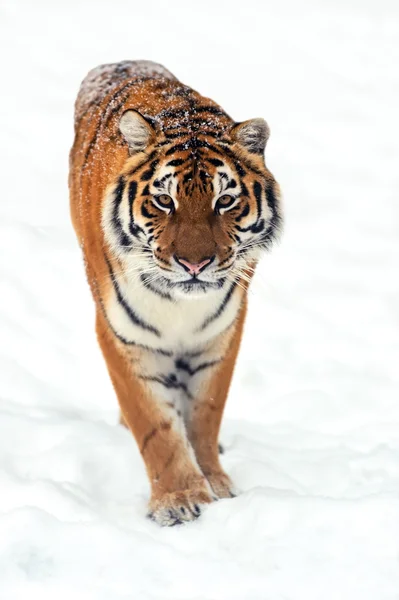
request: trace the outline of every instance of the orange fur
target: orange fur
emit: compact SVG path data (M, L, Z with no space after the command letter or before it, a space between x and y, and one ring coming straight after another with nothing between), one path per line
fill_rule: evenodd
M74 144L70 156L70 178L71 217L84 257L87 276L96 305L97 316L96 329L98 338L121 409L121 422L133 433L145 463L151 486L150 512L160 524L172 524L197 517L201 506L217 497L233 496L231 481L220 465L218 454L218 437L224 407L241 339L246 310L247 287L252 276L256 258L237 274L226 302L236 301L236 314L227 327L198 344L205 362L194 368L186 359L194 360L196 346L174 349L151 341L144 343L130 338L120 324L130 315L134 327L138 318L131 315L117 283L128 290L130 275L123 254L130 238L119 229L122 242L120 251L112 245L104 225L107 198L111 196L113 221L117 221L116 211L130 193L130 219L146 232L153 259L166 274L175 268L173 256L197 264L206 256L219 264L228 263L234 253L234 226L252 219L270 189L278 197L278 186L265 166L262 154L251 148L253 132L245 124L238 125L216 104L183 85L166 70L152 63L126 63L101 68L89 74L82 86L76 103ZM247 198L248 210L238 217L239 208L218 216L212 203L218 174L218 165L221 161L240 183L241 191ZM154 206L148 182L157 186L157 168L160 178L168 161L174 161L173 165L192 164L192 171L175 173L177 188L176 209L172 215ZM176 376L153 373L142 366L160 361L168 356L187 378L187 384L176 381ZM188 407L183 418L172 399L168 401L161 400L156 387L184 390ZM141 325L150 340L158 335L157 328L151 324ZM121 118L130 110L139 113L123 129ZM277 207L270 219L270 231L280 223ZM219 319L217 311L203 323L201 331ZM137 139L129 140L129 127L137 127ZM154 304L154 315L165 311ZM196 115L207 115L202 125ZM142 149L140 135L147 141ZM147 245L139 251L148 255ZM128 300L136 298L131 291ZM184 143L173 142L180 137Z

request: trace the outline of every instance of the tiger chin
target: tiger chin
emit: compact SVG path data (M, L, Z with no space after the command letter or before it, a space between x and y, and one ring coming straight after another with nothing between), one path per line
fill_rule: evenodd
M121 421L134 435L152 486L148 513L159 525L173 525L198 518L203 507L217 499L235 496L234 485L219 462L218 437L223 411L241 339L247 307L247 291L259 257L272 246L282 227L279 186L265 165L264 152L269 133L266 122L259 118L236 124L220 106L180 82L162 66L148 61L126 61L94 68L83 81L75 105L75 140L71 151L69 183L72 222L83 253L87 277L96 306L96 334L120 405Z

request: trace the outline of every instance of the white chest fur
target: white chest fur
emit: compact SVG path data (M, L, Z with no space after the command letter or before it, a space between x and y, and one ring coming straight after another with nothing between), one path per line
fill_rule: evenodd
M213 344L212 340L234 323L241 304L241 293L237 287L228 282L220 289L194 299L163 297L144 285L139 275L135 274L129 277L114 275L111 290L104 305L108 321L115 334L127 344L143 348L138 361L133 366L137 376L144 381L158 399L172 410L187 417L194 399L200 397L205 382L225 353L225 344Z
M114 275L113 285L106 304L107 316L114 331L122 338L136 344L161 349L166 352L179 353L192 352L198 350L231 325L236 317L241 301L241 293L229 282L219 289L193 299L187 298L164 298L144 285L137 273L127 277Z

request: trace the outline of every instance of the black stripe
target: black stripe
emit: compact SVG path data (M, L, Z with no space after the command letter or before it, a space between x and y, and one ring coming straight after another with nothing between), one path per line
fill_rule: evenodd
M174 159L170 161L165 165L168 166L179 166L185 163L186 161L186 159Z
M113 227L119 238L119 245L124 248L130 248L132 244L130 239L123 229L122 223L119 217L119 212L120 206L122 201L126 183L123 176L119 177L117 185L114 192L114 203L112 217L112 223Z
M211 367L219 363L222 359L202 363L196 367L192 368L191 365L181 358L177 358L175 362L176 369L185 371L191 376L192 376L201 371Z
M220 271L225 269L220 269L221 266L227 262L229 262L229 261L233 254L233 251L231 251L224 260L220 261L218 265L218 269L216 270Z
M255 234L259 234L264 229L265 225L265 221L264 219L260 219L256 224L251 227L251 232Z
M250 231L255 234L259 234L264 229L265 225L265 220L261 218L261 213L262 211L261 206L262 198L261 196L262 190L261 186L259 182L255 181L253 185L253 189L256 200L257 206L257 217L255 222L251 225L246 227L242 227L238 225L235 225L236 230L242 232L246 232Z
M164 264L168 266L170 266L170 262L161 257L157 254L155 255L158 261L163 263Z
M168 156L178 152L184 152L190 149L195 149L206 148L210 150L219 155L223 155L223 151L206 140L201 140L195 137L191 137L184 143L174 145L166 151L165 156Z
M142 204L141 209L141 214L146 218L156 218L158 214L154 214L148 211L147 206L146 208L145 204Z
M241 244L241 240L239 236L236 234L232 234L229 232L228 231L228 235L231 239L239 244Z
M171 175L173 174L169 173L165 175L160 179L156 179L153 181L153 185L158 188L162 187L165 181L173 176Z
M129 224L129 228L130 232L134 237L139 239L140 237L140 233L145 235L145 233L143 229L132 221Z
M257 221L251 225L247 227L242 227L238 225L235 225L236 230L240 231L241 232L246 232L250 231L253 233L258 233L263 230L264 224L264 219L259 220L261 221Z
M250 230L253 234L259 234L264 229L265 225L265 221L261 218L262 214L262 189L261 185L257 180L253 184L253 191L256 199L257 207L257 218L255 223L248 228L243 228L236 226L239 231L246 231Z
M189 136L191 132L188 130L183 129L180 127L174 127L170 129L171 133L167 132L169 131L164 131L165 137L166 135L167 140L159 143L158 145L161 146L167 145L171 143L170 140ZM178 129L178 131L177 132L173 132L174 129Z
M151 291L155 294L167 300L172 301L173 299L171 295L157 288L157 287L154 283L147 281L147 277L146 273L141 273L140 275L140 279L145 287Z
M165 350L161 348L153 348L136 342L131 340L128 340L115 331L110 322L106 313L105 307L102 299L99 292L97 282L93 281L95 297L98 301L104 318L108 326L117 339L122 343L126 345L130 345L152 353L164 356L171 357L173 356L173 351Z
M225 166L223 161L220 160L215 158L210 158L206 157L205 160L213 165L217 167L220 166Z
M153 151L149 156L145 156L143 160L138 164L133 167L132 168L127 174L129 177L133 175L143 167L150 161L154 158L157 153L155 152L157 151Z
M207 106L203 106L197 107L194 109L194 113L197 114L203 112L207 112L211 114L221 116L228 117L227 113L221 109L221 108L209 105Z
M246 168L259 176L264 177L264 173L254 166L247 160L243 159L242 157L238 158L234 152L230 148L224 147L224 150L227 156L229 156L233 160L238 173L242 178L245 174L245 170L242 168L241 163L243 163Z
M233 151L233 150L225 146L231 143L219 138L218 143L223 145L222 149L226 152L224 153L231 158L239 176L242 178L246 175L246 171L241 165L242 158L237 156ZM205 156L204 159L210 162L216 159L211 159ZM258 173L258 171L250 166L248 167ZM214 165L217 166L223 166L221 165ZM220 153L219 151L218 149L218 153ZM215 148L210 148L213 149ZM216 163L211 163L214 164Z
M165 109L159 112L157 116L160 119L172 118L171 119L182 117L186 117L187 119L187 109L183 109L179 108L181 109Z
M138 376L141 380L154 382L159 384L168 389L180 389L186 394L189 399L193 399L192 395L185 384L170 376L160 375L155 376Z
M167 140L172 140L185 137L195 137L202 136L215 138L220 139L220 133L212 130L195 128L189 130L187 129L183 129L179 126L177 127L172 127L167 131L164 132ZM157 145L165 145L170 142L161 142ZM175 128L179 131L174 132ZM225 140L223 143L227 143Z
M205 186L206 186L209 176L206 172L201 169L199 171L199 176L201 180L204 185Z
M218 137L223 133L218 122L213 119L207 119L207 116L203 115L199 117L193 115L190 119L190 126L192 129L199 130L203 131L205 127L210 127L213 131L217 130L216 133Z
M222 155L223 155L223 149L217 147L212 144L211 144L205 140L198 140L198 144L195 146L198 148L206 148L217 154Z
M259 244L257 244L257 247L261 248L262 246L265 250L269 249L272 244L274 240L276 235L276 229L278 228L270 225L262 234L260 238ZM244 251L240 254L245 254L245 249Z
M128 197L129 201L129 216L132 221L134 219L133 214L133 207L134 201L136 197L137 191L137 184L135 181L131 181L129 185Z
M183 117L183 121L188 119L195 114L207 112L211 114L220 116L229 117L222 109L214 106L193 106L190 112L187 108L173 109L166 109L158 113L157 117L161 119L169 118L171 119L175 119Z
M236 218L236 221L239 221L249 215L250 209L249 203L247 202L242 211Z
M241 167L240 163L236 160L234 163L234 165L240 177L244 177L246 175L246 171Z
M199 331L203 331L208 325L220 317L224 311L232 296L237 284L234 282L231 286L227 292L218 309L211 315L206 319L199 329Z
M194 176L194 175L193 171L188 171L183 177L183 183L186 183L192 180Z
M277 204L278 204L272 185L269 189L265 188L265 191L267 203L272 213L272 218L276 221L276 225L278 225L281 219L278 215L277 208Z
M133 204L137 194L137 184L134 180L129 183L129 218L130 216L129 228L130 232L134 237L139 238L141 233L145 233L143 229L138 225L134 222L133 209Z
M126 301L123 296L121 292L117 282L113 271L112 266L106 255L104 253L104 257L109 271L110 276L116 295L118 301L125 311L132 323L137 326L152 333L158 337L161 337L161 333L154 327L144 322L133 310Z
M142 182L143 181L149 181L153 175L156 167L158 164L158 160L154 160L150 165L148 169L142 173L140 178Z
M168 156L175 153L180 152L187 151L188 149L193 147L192 139L188 139L186 143L182 144L178 144L173 146L166 151L165 156Z
M219 140L220 136L220 132L207 129L203 128L202 128L197 131L196 132L196 136L198 136L211 137Z
M249 195L247 187L243 181L241 181L241 190L240 194L241 196L245 196L247 197Z
M272 216L269 223L269 227L267 229L262 235L262 240L267 248L275 237L276 231L281 226L282 222L282 218L278 213L277 206L278 202L275 196L273 187L271 186L269 189L265 188L265 192L268 205L272 212Z
M257 219L258 221L261 217L262 213L262 189L261 184L257 181L256 180L253 184L253 191L256 199L257 207L257 213L258 211Z

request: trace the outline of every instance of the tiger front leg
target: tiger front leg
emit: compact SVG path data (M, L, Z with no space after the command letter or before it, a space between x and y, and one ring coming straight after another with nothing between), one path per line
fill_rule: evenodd
M200 401L194 408L191 427L189 431L190 440L194 449L197 460L214 494L220 499L234 497L236 493L234 486L230 478L225 472L222 467L219 460L218 441L218 421L220 422L222 412L214 401L209 399L206 401Z
M190 407L186 422L189 439L195 452L196 458L215 495L219 498L227 498L236 496L236 491L230 477L224 472L219 459L219 432L225 404L241 340L242 332L246 311L245 303L241 309L233 332L226 333L226 339L222 340L222 346L227 348L221 361L213 367L208 377L197 384L198 392Z
M197 518L201 512L201 506L214 500L211 489L198 464L194 453L186 434L184 424L172 405L159 399L140 377L134 368L137 363L138 354L147 350L132 350L117 339L100 313L97 318L97 335L120 406L124 422L134 435L145 464L151 487L151 498L149 504L149 516L160 525L173 525Z

